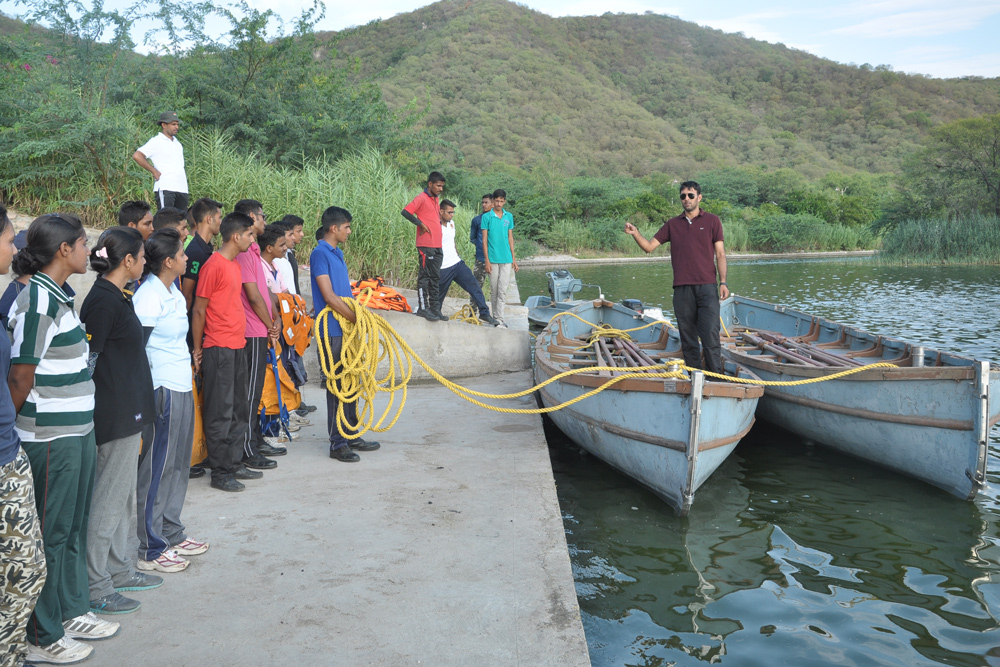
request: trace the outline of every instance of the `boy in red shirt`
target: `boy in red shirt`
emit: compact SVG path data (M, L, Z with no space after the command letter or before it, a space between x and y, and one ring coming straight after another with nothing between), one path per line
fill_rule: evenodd
M448 319L441 312L441 297L438 293L442 260L442 231L439 212L439 197L444 188L445 178L439 171L429 173L427 188L406 206L401 213L405 219L417 226L416 241L419 258L418 289L418 309L417 314L430 321L444 321Z
M247 389L247 367L244 348L246 320L240 296L243 286L241 269L235 258L254 242L253 221L249 216L233 212L224 218L221 225L222 247L212 255L200 270L192 312L193 359L196 372L201 372L203 380L203 419L208 455L207 460L212 474L211 487L226 491L241 491L246 487L238 480L261 477L262 473L246 469L241 462L248 406L245 400Z

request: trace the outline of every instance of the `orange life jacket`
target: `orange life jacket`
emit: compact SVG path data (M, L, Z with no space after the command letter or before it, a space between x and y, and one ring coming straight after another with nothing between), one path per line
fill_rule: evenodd
M279 300L279 308L282 324L282 337L289 346L293 346L301 357L310 343L312 330L313 320L308 314L308 309L303 298L299 295L281 293L276 295Z
M401 294L391 287L386 286L381 276L372 279L360 280L352 283L352 293L359 303L371 309L381 309L405 312L412 312L407 300Z

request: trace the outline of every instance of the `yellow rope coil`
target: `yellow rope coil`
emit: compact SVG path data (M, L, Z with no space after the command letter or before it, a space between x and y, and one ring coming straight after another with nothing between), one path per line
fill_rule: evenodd
M449 318L450 320L464 322L478 326L482 326L482 322L478 318L477 314L470 304L466 304L457 312Z
M696 370L676 360L670 360L666 366L651 366L631 368L626 373L617 367L584 367L568 370L526 390L504 394L491 394L462 387L439 374L419 357L384 318L370 311L355 299L343 298L355 316L355 324L327 307L315 318L314 331L320 352L320 361L327 389L337 397L339 402L336 421L339 434L348 439L358 438L367 431L384 432L392 428L400 416L406 401L408 383L412 376L414 360L435 379L455 394L479 407L507 414L544 414L564 408L597 394L626 379L639 378L679 379ZM476 398L503 400L521 398L567 376L604 371L620 373L611 377L602 385L561 404L545 408L507 408L484 403ZM881 367L897 368L894 364L881 362L850 369L826 376L794 381L763 381L734 377L703 371L705 375L729 382L765 386L797 386L842 378L856 373ZM335 317L343 330L340 360L334 360L327 326L330 315ZM379 419L375 421L374 400L378 392L390 393L389 402ZM344 403L358 402L358 424L347 423L344 411ZM383 426L394 405L397 391L402 391L402 397L391 420ZM383 359L389 360L385 376L377 377L377 367ZM622 331L635 331L652 325Z

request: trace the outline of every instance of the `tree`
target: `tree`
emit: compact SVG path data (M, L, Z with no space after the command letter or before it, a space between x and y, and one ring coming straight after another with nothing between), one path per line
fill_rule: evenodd
M934 129L931 134L931 142L927 150L928 157L932 159L936 167L952 180L972 182L983 196L979 204L984 208L991 208L995 215L1000 216L1000 114L996 114L956 121Z

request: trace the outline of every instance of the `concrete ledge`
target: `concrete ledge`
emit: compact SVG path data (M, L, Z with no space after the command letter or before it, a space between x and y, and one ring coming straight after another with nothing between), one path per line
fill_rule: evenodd
M376 310L371 311L385 318L407 344L433 369L449 379L472 377L493 373L525 370L531 367L530 338L528 334L527 309L519 304L507 304L505 318L510 328L500 329L489 326L478 326L457 321L431 322L410 313ZM310 380L321 378L321 372L316 352L311 349L304 355ZM445 315L451 316L468 303L467 299L447 297L441 309ZM420 366L415 364L412 378L418 382L428 380L432 377ZM415 292L407 289L397 289L415 309ZM378 369L380 374L387 372L388 362L383 362ZM304 289L309 282L307 271L303 273ZM312 304L311 296L306 292L305 297Z

